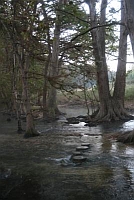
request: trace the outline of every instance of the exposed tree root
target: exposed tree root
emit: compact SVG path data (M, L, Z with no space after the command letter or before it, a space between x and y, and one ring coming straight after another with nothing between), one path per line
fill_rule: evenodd
M93 122L94 121L100 122L107 121L111 121L126 120L133 119L134 117L130 115L119 101L111 99L105 106L104 104L102 108L101 106L100 108L97 112L92 115Z
M26 131L24 135L24 138L28 138L33 137L40 136L39 132L34 129L29 129L31 130Z
M20 134L24 133L24 130L22 128L18 128L17 133Z
M44 120L50 122L54 121L60 118L59 117L59 116L65 114L63 113L56 107L57 108L46 109L43 115L44 115Z
M41 135L39 133L35 128L35 127L32 114L30 111L28 114L27 112L26 121L26 131L24 135L24 138L28 138L37 136Z
M121 134L117 136L117 141L119 142L131 144L134 144L134 129L133 131L129 131Z

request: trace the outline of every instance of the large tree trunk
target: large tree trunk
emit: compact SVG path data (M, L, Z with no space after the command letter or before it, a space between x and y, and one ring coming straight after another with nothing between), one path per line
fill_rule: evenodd
M105 28L103 27L100 28L97 28L92 30L91 34L92 36L92 40L94 51L95 62L97 70L97 83L99 95L100 104L100 108L98 113L96 117L94 118L101 120L99 119L103 120L104 117L106 120L107 113L108 115L108 110L110 106L110 96L109 87L108 76L106 60L105 55ZM96 4L94 0L89 0L88 3L90 9L90 13L91 27L96 27L97 25L97 21L98 21L96 13ZM102 1L101 10L100 25L106 24L105 23L105 15L107 3L107 1L105 0Z
M98 47L98 56L95 56L96 63L97 69L97 80L99 95L100 104L100 108L99 112L96 117L96 118L104 120L109 118L108 116L108 112L110 105L110 97L109 86L108 75L106 59L105 54L105 27L100 27L97 33L97 44L96 44ZM105 24L106 18L106 14L107 0L102 0L101 8L100 25L101 25ZM95 44L95 39L94 42Z
M115 83L114 92L113 94L114 98L120 100L123 106L124 106L125 89L126 79L126 66L127 44L127 38L128 32L126 28L126 27L121 25L120 28L120 34L119 49L118 66L117 65L116 79ZM124 3L122 0L121 5L121 22L124 23L125 21L125 14Z
M22 81L23 95L24 93L23 99L24 97L24 103L26 111L26 131L24 136L25 138L37 136L39 135L35 128L34 122L31 109L30 99L29 92L28 81L28 77L29 61L29 54L24 55L24 51L22 50L23 55L22 56L23 59L21 61L21 67L20 65L22 77Z
M92 39L94 51L95 62L97 70L97 81L99 96L100 103L100 107L98 112L95 117L95 120L103 121L107 121L123 119L128 117L128 115L125 110L124 107L125 82L125 78L126 52L126 45L127 33L126 33L124 28L121 28L121 36L119 53L119 57L125 56L124 57L124 63L123 61L119 60L117 75L118 80L116 82L115 87L114 96L111 96L110 93L109 86L108 73L105 54L105 29L104 25L106 21L106 17L105 16L106 14L107 0L102 0L101 6L100 23L101 27L93 29L91 33L92 35ZM95 1L93 0L89 0L88 3L90 9L90 13L91 27L97 27L98 18L97 18L96 14Z
M125 89L126 81L126 70L127 46L127 38L128 32L126 28L126 27L121 25L120 28L120 32L119 49L118 65L117 67L116 78L114 90L113 95L113 99L117 102L116 105L118 104L119 110L119 115L126 117L128 115L125 109L124 108ZM124 3L125 2L121 1L121 23L123 24L125 21L125 14Z
M132 47L133 55L134 57L134 1L132 0L124 0L125 4L125 17L126 21L124 22L127 24L125 24L128 30L128 31L130 38ZM128 143L133 143L134 145L134 128L133 130L119 135L117 139L119 142Z
M126 16L125 14L126 20L126 25L128 29L128 32L130 37L133 53L134 56L134 1L132 0L124 0L125 4L125 10L126 14L125 12Z
M48 99L48 87L49 83L47 79L48 74L50 66L50 61L52 56L51 49L51 44L50 29L49 19L47 14L45 4L43 0L39 1L42 3L42 9L45 22L45 23L47 27L47 40L48 54L47 59L45 63L44 70L44 76L43 91L43 118L45 118L45 120L48 116L47 97Z
M13 115L14 113L17 117L18 123L18 128L17 132L20 133L24 132L23 131L21 121L21 97L18 93L17 88L17 76L18 74L14 72L19 70L16 70L16 56L14 51L14 57L15 55L14 62L13 70L12 74L13 72L12 77L13 75L12 80L12 82L13 86L12 84L13 96L12 94L13 98L13 105L14 111Z
M51 49L49 49L49 54L45 65L44 72L44 76L43 91L43 118L47 118L47 112L48 114L47 109L48 111L47 104L48 90L48 79L47 81L48 72L50 61L51 53Z
M55 77L58 75L58 71L59 57L60 34L61 24L61 17L59 11L57 11L56 16L55 27L54 32L53 45L52 52L52 56L50 64L50 75L52 82L50 80L50 85L48 99L48 107L47 105L48 113L48 117L54 119L56 119L57 113L59 113L59 112L57 104L57 91L53 84L54 82ZM62 1L63 0L59 0L59 5L61 5Z

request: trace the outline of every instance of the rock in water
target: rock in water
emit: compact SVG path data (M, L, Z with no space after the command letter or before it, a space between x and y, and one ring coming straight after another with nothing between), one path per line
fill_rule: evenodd
M78 146L77 148L76 146L76 151L81 151L88 150L90 148L87 146Z
M74 153L73 151L73 156L78 156L82 155L82 152L76 151Z
M72 156L72 161L76 163L81 163L87 160L87 158L83 156L74 156L73 158Z
M85 146L90 147L90 143L82 143L81 146Z

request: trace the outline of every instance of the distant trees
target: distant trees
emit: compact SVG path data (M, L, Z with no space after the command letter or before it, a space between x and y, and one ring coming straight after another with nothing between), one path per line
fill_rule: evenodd
M132 66L132 69L127 72L127 75L126 80L128 84L133 84L134 82L134 66Z

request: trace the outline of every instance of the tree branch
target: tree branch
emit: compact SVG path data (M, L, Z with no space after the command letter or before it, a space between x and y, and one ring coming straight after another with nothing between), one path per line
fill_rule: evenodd
M83 19L70 12L64 10L58 9L57 10L70 15L76 18L81 21L89 24L89 21Z
M71 42L78 38L79 37L97 28L110 26L115 25L121 25L125 26L125 24L124 23L116 22L112 22L112 23L100 25L92 27L81 33L77 35L73 38L72 37Z

